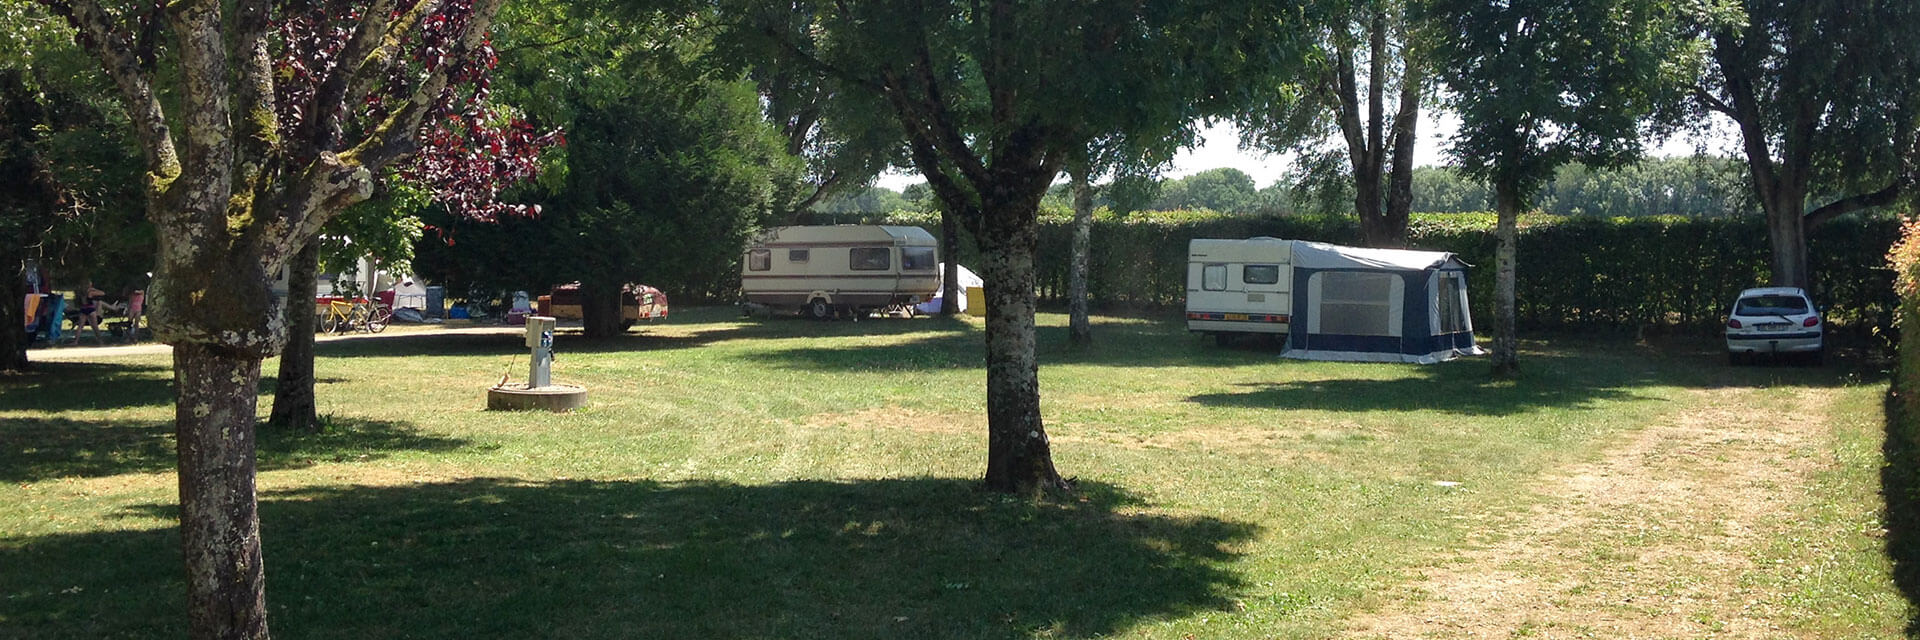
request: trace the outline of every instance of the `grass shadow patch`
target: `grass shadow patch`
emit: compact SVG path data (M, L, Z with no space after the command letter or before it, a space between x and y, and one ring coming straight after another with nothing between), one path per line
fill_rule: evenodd
M169 367L141 365L76 362L38 362L30 372L0 377L0 411L32 411L53 412L102 410L149 406L167 406L173 403L172 372Z
M977 332L964 322L933 318L879 318L860 321L815 322L791 318L742 319L709 312L696 315L696 321L654 325L638 324L635 331L607 337L589 338L577 328L561 328L555 335L555 350L562 355L688 349L733 340L902 335L932 332ZM526 348L520 333L468 333L367 335L316 343L316 354L327 357L490 356L524 352Z
M323 487L264 495L261 510L274 626L302 637L377 638L559 637L580 638L1088 638L1112 635L1140 621L1231 608L1245 586L1231 568L1237 547L1257 534L1255 525L1216 519L1142 514L1126 508L1138 502L1119 488L1087 483L1083 501L1039 502L976 491L972 480L920 478L839 482L806 481L769 484L474 480L399 487ZM0 634L32 637L167 636L182 633L176 535L170 530L48 535L0 544L0 562L12 569L7 599L0 599ZM169 505L141 509L171 514Z
M60 478L104 477L128 473L171 472L176 466L174 426L171 422L131 420L80 420L56 417L10 418L0 425L0 482L32 482ZM446 452L469 446L469 440L426 434L407 422L332 418L324 431L317 433L261 429L257 431L258 469L263 470L302 468L325 462L351 462L383 458L399 451Z
M985 353L978 334L970 332L941 334L886 344L831 347L808 347L755 351L741 357L768 366L800 371L841 372L899 371L980 368L985 367Z
M1438 411L1452 414L1482 416L1512 415L1549 407L1562 408L1586 407L1597 401L1637 397L1629 388L1646 381L1632 376L1584 377L1569 376L1552 369L1579 364L1550 357L1525 358L1520 374L1505 380L1492 379L1483 363L1469 360L1430 365L1383 365L1405 367L1412 375L1390 379L1340 378L1235 385L1246 391L1199 394L1187 400L1209 407L1221 407L1358 412ZM1378 367L1382 364L1354 364L1358 367Z

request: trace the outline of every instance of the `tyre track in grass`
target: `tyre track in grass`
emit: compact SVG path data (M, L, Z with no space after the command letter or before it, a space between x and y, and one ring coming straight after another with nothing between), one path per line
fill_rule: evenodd
M1822 468L1821 457L1807 454L1827 438L1830 390L1714 389L1691 391L1685 409L1632 433L1593 462L1576 465L1542 477L1537 484L1546 500L1514 518L1499 520L1478 538L1476 547L1423 571L1413 582L1386 592L1383 609L1349 619L1344 636L1358 638L1774 638L1795 636L1776 625L1778 596L1741 578L1754 568L1753 553L1767 542L1767 534L1789 525L1796 499L1792 490Z

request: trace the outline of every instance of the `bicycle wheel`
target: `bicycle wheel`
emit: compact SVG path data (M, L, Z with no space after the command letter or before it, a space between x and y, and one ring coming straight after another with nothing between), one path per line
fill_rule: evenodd
M344 320L343 316L337 313L329 313L325 319L322 328L326 333L338 335L343 332L342 324Z
M384 330L388 325L391 319L392 315L390 311L382 307L375 307L371 311L367 321L367 327L370 332L374 333L378 333Z

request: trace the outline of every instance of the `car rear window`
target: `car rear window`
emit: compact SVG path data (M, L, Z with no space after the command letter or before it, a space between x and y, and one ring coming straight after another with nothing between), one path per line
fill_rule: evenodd
M1807 301L1803 297L1788 295L1765 295L1742 298L1737 302L1735 315L1790 315L1807 313L1810 309Z

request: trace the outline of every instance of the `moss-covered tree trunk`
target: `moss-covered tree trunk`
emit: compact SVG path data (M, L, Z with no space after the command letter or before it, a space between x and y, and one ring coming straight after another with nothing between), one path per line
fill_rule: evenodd
M176 406L182 553L186 561L191 636L197 638L268 638L264 591L264 567L255 494L254 385L234 385L233 380L258 382L261 359L255 356L223 352L219 347L188 343L174 349L175 384L180 393Z
M318 431L319 425L315 393L315 336L317 325L313 301L317 295L317 277L319 269L319 247L317 241L308 241L289 263L288 292L285 308L288 339L280 358L271 413L268 422L274 428L305 431Z
M987 412L989 425L988 464L984 482L990 490L1023 493L1069 488L1053 466L1048 437L1041 418L1035 321L1036 295L1035 251L1037 243L1037 196L1033 203L1009 202L1012 198L990 203L980 227L986 299Z
M1492 350L1491 356L1494 375L1507 376L1517 373L1516 274L1517 217L1522 203L1518 188L1510 183L1497 182L1495 186L1495 201L1497 218L1495 259L1496 265L1495 291L1496 303L1494 318Z

